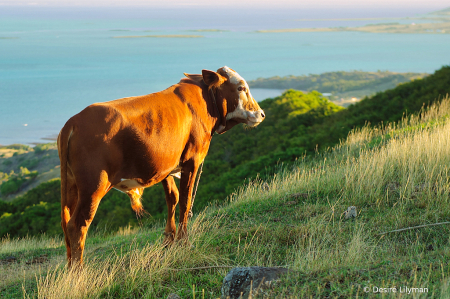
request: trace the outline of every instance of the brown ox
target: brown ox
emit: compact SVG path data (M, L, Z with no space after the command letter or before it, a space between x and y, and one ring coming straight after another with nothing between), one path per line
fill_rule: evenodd
M264 113L252 96L246 81L233 70L225 66L216 72L203 70L201 75L188 75L178 83L163 91L143 96L125 98L103 103L97 103L89 106L68 120L58 136L58 148L61 165L61 185L62 227L64 232L69 266L75 262L82 263L82 259L87 231L93 219L100 201L105 194L113 187L129 195L133 210L140 214L143 210L140 199L144 189L161 181L165 191L168 215L165 231L165 241L168 245L174 241L176 229L174 215L176 206L179 200L180 218L177 239L186 238L188 215L190 209L192 192L198 168L205 158L214 132L222 134L240 122L254 127L264 120ZM179 192L172 176L180 177L180 192Z

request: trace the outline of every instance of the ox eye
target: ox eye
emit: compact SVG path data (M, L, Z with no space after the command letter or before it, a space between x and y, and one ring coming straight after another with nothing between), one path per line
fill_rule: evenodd
M246 91L246 87L242 86L240 86L239 88L238 86L238 91L244 91L245 92Z

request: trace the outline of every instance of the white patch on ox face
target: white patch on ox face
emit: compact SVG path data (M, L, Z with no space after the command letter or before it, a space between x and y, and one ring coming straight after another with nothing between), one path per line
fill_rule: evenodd
M243 100L239 99L238 105L234 111L227 114L226 118L227 120L239 118L242 119L247 119L247 111L243 109L242 101Z
M228 81L237 87L244 86L245 90L239 92L237 102L238 100L238 104L234 111L228 113L226 118L227 120L234 119L241 119L246 120L247 125L254 126L258 125L262 120L262 110L257 111L253 111L245 110L244 104L249 102L254 101L247 83L238 73L225 66L223 69L228 76Z
M229 80L231 83L236 85L243 84L240 82L244 82L246 87L248 87L248 86L245 80L236 72L232 70L226 66L222 69L228 74Z

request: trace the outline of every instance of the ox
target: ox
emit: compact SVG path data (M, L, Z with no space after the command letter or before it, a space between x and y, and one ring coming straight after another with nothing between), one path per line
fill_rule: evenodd
M61 214L69 267L76 262L81 265L87 232L102 198L112 187L129 195L132 208L138 214L144 212L140 199L144 189L162 181L165 192L168 214L164 242L169 245L176 239L187 239L187 224L193 188L198 168L205 159L214 132L222 134L237 124L244 123L251 127L257 126L266 116L252 96L247 83L238 73L227 67L222 67L216 72L203 69L201 74L184 74L187 78L163 91L147 95L120 99L108 102L92 104L67 121L58 136L58 149L61 166ZM177 235L174 213L178 201L180 213L179 225ZM174 176L180 178L180 192L175 184Z

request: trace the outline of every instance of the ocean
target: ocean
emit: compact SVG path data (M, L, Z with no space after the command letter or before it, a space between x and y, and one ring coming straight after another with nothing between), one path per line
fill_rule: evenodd
M214 70L226 65L236 70L248 81L261 77L314 74L331 71L345 71L358 70L367 71L388 70L398 72L432 72L450 63L450 35L426 34L381 34L350 32L261 33L254 31L265 29L359 26L370 23L389 22L394 20L372 20L379 17L388 18L412 17L428 12L411 10L393 11L376 10L364 11L341 9L292 10L287 9L246 11L229 9L215 10L208 8L159 9L115 8L57 8L1 7L0 12L0 145L17 143L30 144L44 142L55 137L67 119L92 103L156 92L178 82L184 73L200 73L202 69ZM280 95L281 90L252 89L252 93L257 100ZM144 35L177 35L202 36L187 38L176 37L116 38L126 36L140 36ZM399 22L411 22L402 18Z

